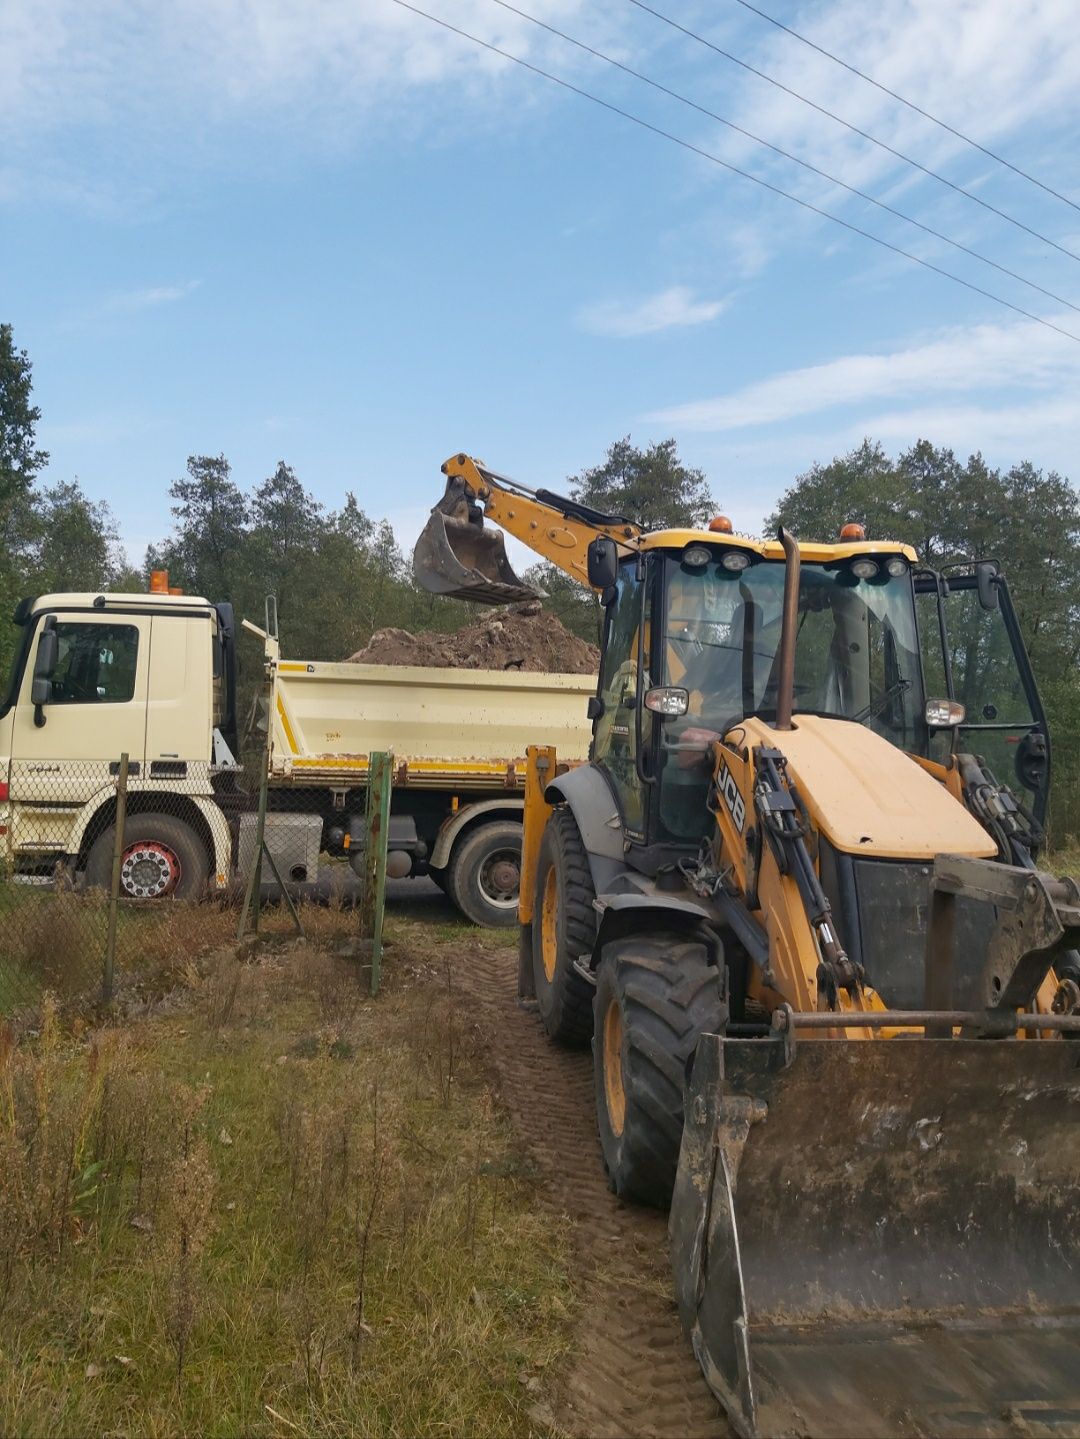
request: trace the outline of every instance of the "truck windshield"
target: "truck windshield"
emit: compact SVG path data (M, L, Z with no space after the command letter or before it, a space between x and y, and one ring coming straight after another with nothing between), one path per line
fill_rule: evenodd
M859 578L848 561L826 565L805 563L801 567L794 691L794 711L829 715L864 723L904 749L924 747L924 699L911 577L907 569L891 577L882 558L873 577ZM664 643L664 684L683 686L690 692L689 715L680 728L693 725L719 731L741 717L754 713L767 720L775 716L784 573L781 562L757 562L740 572L728 571L718 559L692 570L673 557L668 562Z

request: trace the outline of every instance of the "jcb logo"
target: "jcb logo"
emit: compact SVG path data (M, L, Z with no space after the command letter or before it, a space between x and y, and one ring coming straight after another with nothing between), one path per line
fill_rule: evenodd
M718 789L727 807L738 832L742 834L745 822L745 803L735 779L727 765L726 760L722 760L717 783Z

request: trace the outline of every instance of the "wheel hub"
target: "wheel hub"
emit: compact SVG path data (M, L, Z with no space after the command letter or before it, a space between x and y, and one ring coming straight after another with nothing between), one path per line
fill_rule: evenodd
M479 874L479 886L484 896L490 903L502 907L517 906L520 882L520 857L514 850L500 850L489 855L484 861Z
M126 897L138 899L157 899L173 892L181 878L181 867L177 855L163 843L151 841L138 841L123 852L121 863L121 888Z

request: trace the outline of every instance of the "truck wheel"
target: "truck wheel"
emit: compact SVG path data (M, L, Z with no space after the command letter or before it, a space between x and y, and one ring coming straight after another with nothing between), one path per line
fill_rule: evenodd
M150 812L130 815L125 822L120 889L121 898L144 900L201 898L206 891L209 875L209 861L204 845L188 824L174 817ZM111 884L115 831L113 823L95 841L89 853L86 868L86 886L108 889Z
M702 1033L722 1032L728 1018L717 969L708 963L705 946L673 936L648 940L629 938L604 946L594 1000L595 1028L593 1042L594 1076L598 1126L605 1168L616 1194L662 1208L669 1207L676 1174L683 1126L684 1083L688 1067Z
M447 893L458 909L476 924L487 927L510 927L516 925L520 876L522 828L519 822L503 820L482 825L471 831L454 848L447 871Z
M576 959L592 952L596 934L595 895L587 854L576 822L569 809L559 808L553 811L542 836L537 866L532 949L535 992L540 1016L549 1036L562 1043L581 1046L587 1043L593 1028L592 985L572 968Z

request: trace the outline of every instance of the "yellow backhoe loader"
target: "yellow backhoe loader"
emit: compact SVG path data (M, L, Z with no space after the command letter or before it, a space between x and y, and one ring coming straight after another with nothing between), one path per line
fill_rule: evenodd
M1001 570L992 560L934 573L905 544L871 541L849 525L835 544L745 538L719 515L707 528L646 533L632 522L511 481L462 454L444 464L448 484L414 556L419 580L437 593L500 602L532 594L513 573L493 521L598 593L605 628L590 763L561 774L550 748L530 753L520 907L522 945L519 981L555 1041L593 1044L598 1125L605 1167L617 1193L669 1208L678 1307L706 1377L740 1435L1080 1434L1080 889L1038 868L1051 760L1046 722Z

